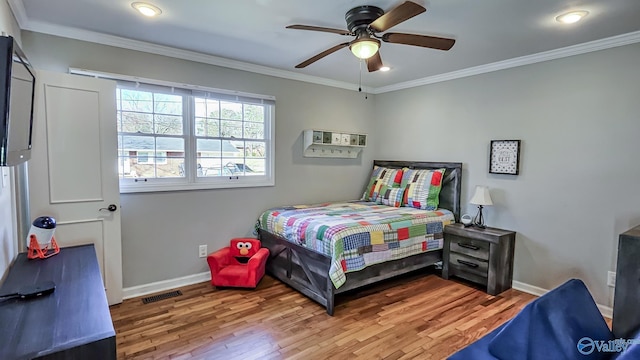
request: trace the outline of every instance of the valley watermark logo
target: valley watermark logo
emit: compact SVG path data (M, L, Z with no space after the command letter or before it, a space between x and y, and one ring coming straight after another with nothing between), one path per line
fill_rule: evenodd
M604 353L617 353L625 351L630 345L635 344L640 344L640 339L628 339L600 340L594 340L589 337L582 337L577 343L577 351L584 355L589 355L596 351Z

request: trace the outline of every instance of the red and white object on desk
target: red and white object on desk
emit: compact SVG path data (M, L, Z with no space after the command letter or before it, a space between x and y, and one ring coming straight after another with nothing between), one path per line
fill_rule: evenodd
M27 237L28 253L28 258L33 259L37 258L44 259L59 253L60 250L55 240L54 235L56 224L55 218L44 216L36 218L33 222Z

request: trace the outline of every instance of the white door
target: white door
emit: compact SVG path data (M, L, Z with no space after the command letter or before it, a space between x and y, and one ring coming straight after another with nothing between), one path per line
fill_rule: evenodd
M121 227L119 207L119 185L118 181L115 82L107 80L43 71L37 71L37 84L32 157L28 163L31 218L50 216L56 219L55 239L60 247L91 243L95 245L109 304L122 303L122 276ZM116 207L115 211L107 210L112 203Z

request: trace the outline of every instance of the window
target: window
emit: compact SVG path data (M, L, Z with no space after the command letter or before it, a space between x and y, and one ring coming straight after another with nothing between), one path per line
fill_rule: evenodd
M116 93L118 144L118 164L121 192L134 192L273 185L273 128L275 103L272 98L257 95L229 93L219 90L205 91L201 89L182 88L119 80Z
M140 164L146 164L153 163L153 161L150 162L151 158L152 156L153 158L153 152L139 151L137 153L137 163ZM130 169L130 165L128 168ZM130 170L129 173L130 175Z
M263 173L266 166L265 113L264 105L250 104L198 97L195 97L195 121L196 155L197 164L202 166L203 172L202 176L255 176Z
M184 171L180 175L180 167L185 161L185 146L186 140L184 108L188 105L188 97L181 95L167 94L156 91L133 89L118 87L116 95L119 165L121 180L132 179L134 183L140 182L150 184L149 179L176 178L186 178ZM122 186L126 187L128 181L121 181Z
M137 151L137 164L160 164L162 165L167 164L166 152L158 151L154 152L148 151ZM130 176L130 170L127 172ZM123 171L121 175L125 173ZM129 165L128 169L130 169Z

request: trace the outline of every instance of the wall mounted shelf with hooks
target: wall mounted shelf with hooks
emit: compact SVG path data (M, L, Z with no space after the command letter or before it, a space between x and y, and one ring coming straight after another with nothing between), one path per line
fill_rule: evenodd
M356 158L361 151L367 145L367 135L347 132L332 131L322 130L310 129L304 131L304 156L309 157L351 158Z

